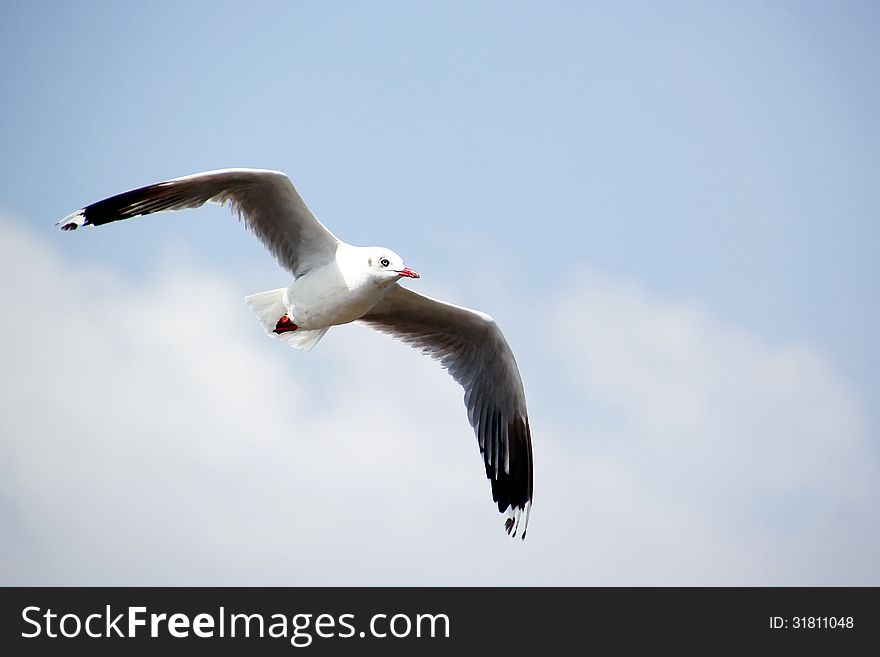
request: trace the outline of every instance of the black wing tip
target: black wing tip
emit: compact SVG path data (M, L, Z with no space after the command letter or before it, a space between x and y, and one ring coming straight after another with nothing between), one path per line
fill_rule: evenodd
M91 224L86 216L86 209L84 208L73 213L65 217L55 224L61 231L68 231L75 230L81 226L82 226Z
M527 417L515 417L507 422L507 467L502 466L503 450L500 443L501 439L500 426L503 421L501 414L496 411L490 418L486 417L486 431L478 430L483 436L483 442L481 446L487 478L491 481L492 495L499 512L507 514L504 527L507 534L516 537L521 525L522 527L521 539L525 539L533 493L533 463L530 428Z
M522 524L521 540L525 540L527 532L531 505L531 499L522 506L512 506L507 509L508 515L504 526L507 534L514 538L516 538L518 532L521 524Z
M181 196L167 190L172 181L163 181L117 194L86 206L64 218L56 224L64 231L74 230L82 226L99 226L116 221L170 209L181 200Z

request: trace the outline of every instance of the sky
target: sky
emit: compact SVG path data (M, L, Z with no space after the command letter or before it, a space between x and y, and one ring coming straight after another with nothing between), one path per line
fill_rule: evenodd
M0 288L8 310L0 331L0 585L880 585L880 353L876 338L880 321L880 127L880 14L871 2L464 3L136 2L0 3ZM53 222L83 205L134 187L194 172L238 165L286 171L317 217L346 242L390 246L423 276L408 287L493 314L516 354L528 399L535 454L535 498L527 541L511 541L494 506L459 388L436 364L404 346L357 326L334 327L313 351L302 354L264 336L242 297L288 283L288 276L224 208L211 207L60 234Z

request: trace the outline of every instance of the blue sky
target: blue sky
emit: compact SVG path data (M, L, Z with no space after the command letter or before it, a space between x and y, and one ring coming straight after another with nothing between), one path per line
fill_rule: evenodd
M821 460L829 440L855 440L851 461L869 469L863 494L833 508L843 537L877 547L878 528L862 521L876 484L880 393L878 173L880 169L878 12L874 3L357 3L107 2L38 4L6 2L0 10L0 86L4 100L0 125L0 214L13 229L0 242L6 253L42 253L75 280L96 270L145 294L170 270L196 281L219 279L240 295L279 286L285 278L259 244L217 208L117 225L70 236L51 231L54 221L87 202L149 182L212 168L250 166L285 170L318 217L347 242L389 245L423 275L418 290L488 311L501 321L520 362L532 411L562 462L571 449L601 472L644 473L633 465L665 436L651 429L669 417L650 403L680 377L682 397L663 402L695 414L671 432L692 430L695 441L653 456L680 461L688 454L699 469L727 461L694 447L732 414L773 418L739 427L758 446L805 451ZM345 346L324 346L304 358L274 350L257 335L245 346L326 393L346 371ZM818 557L786 575L746 578L732 566L671 582L878 582L878 567L856 559L849 573L824 572ZM744 526L760 532L783 515L798 528L825 484L792 487L762 514L763 497L728 499ZM647 567L603 576L586 572L577 582L652 583ZM77 289L78 307L113 307L128 300ZM464 416L455 392L438 376L453 423ZM705 398L703 384L728 401L752 387L754 396L739 406ZM455 423L450 439L475 452L468 430ZM614 487L595 489L586 507L609 503ZM26 508L33 498L9 492L6 508ZM637 334L614 323L629 321L658 329ZM589 336L600 344L571 346L578 359L559 347ZM774 536L781 550L798 542L796 533ZM754 376L794 382L765 390ZM386 357L404 362L416 356L390 347ZM755 557L771 573L775 551ZM7 449L24 439L8 425ZM705 369L702 358L729 365L726 370ZM563 576L549 573L531 581L558 583ZM419 583L418 576L401 573L391 581ZM615 435L617 453L608 452L605 431ZM654 370L628 359L641 352ZM541 467L541 435L536 435L536 467ZM123 566L112 581L131 581ZM635 510L631 522L649 535ZM432 377L429 363L413 375ZM67 581L60 566L51 581ZM762 482L772 490L773 467ZM695 528L708 517L695 510Z
M51 6L8 4L3 22L3 203L8 212L38 224L103 195L168 176L229 165L266 166L288 171L319 215L352 242L393 241L413 259L441 268L452 259L480 257L457 242L457 232L479 224L499 250L530 245L528 260L553 260L553 267L515 268L518 285L553 286L567 261L582 261L647 282L661 293L703 299L719 312L776 339L793 338L832 344L848 374L875 388L880 362L871 342L877 322L878 236L876 174L879 169L876 10L871 3L777 3L555 4L535 3L393 4L211 3L91 3ZM168 235L143 231L141 253L125 253L127 267L149 262ZM237 257L238 235L229 230L229 257ZM113 258L94 243L83 256Z

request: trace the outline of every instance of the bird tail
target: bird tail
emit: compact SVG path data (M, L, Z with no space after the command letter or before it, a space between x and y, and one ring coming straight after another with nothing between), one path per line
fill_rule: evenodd
M261 324L269 335L280 339L296 349L309 350L327 333L328 328L309 330L299 328L282 332L276 332L279 320L290 313L286 287L250 295L244 300L256 315Z

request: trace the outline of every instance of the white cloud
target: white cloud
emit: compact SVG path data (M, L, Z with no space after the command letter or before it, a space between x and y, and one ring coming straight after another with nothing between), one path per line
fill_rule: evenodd
M815 348L805 345L769 345L746 332L728 327L697 306L660 301L635 288L594 275L578 278L548 302L559 352L554 354L515 342L521 363L544 363L541 371L527 371L527 389L556 385L582 406L574 413L552 405L553 394L532 395L537 497L527 542L511 541L501 530L457 387L434 363L383 337L356 327L338 327L310 354L295 352L264 337L240 299L246 293L219 271L199 269L172 259L139 283L111 271L71 264L13 222L4 221L0 281L8 310L0 331L3 358L0 481L0 581L9 584L669 584L878 583L878 527L870 506L877 495L876 466L855 394Z
M595 414L602 429L586 432L585 461L617 512L635 506L634 520L644 530L639 542L648 551L668 540L671 563L709 570L693 581L737 583L793 582L877 581L878 570L869 559L851 560L852 542L867 541L869 550L877 547L878 525L872 503L877 493L877 462L855 394L814 347L802 344L772 346L741 329L725 325L696 304L655 300L638 287L586 272L572 280L555 307L552 321L558 332L556 345L578 345L576 349L559 351L570 377L585 398L585 425ZM708 539L707 552L693 548ZM665 580L673 584L682 573L674 573Z

